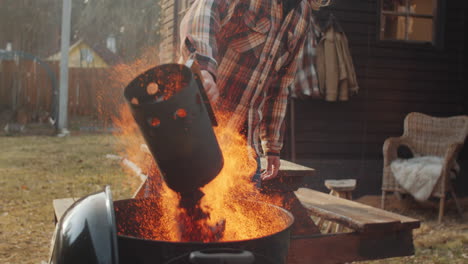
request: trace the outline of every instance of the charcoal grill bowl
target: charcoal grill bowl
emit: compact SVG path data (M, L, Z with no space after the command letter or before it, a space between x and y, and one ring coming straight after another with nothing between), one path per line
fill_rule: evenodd
M144 219L144 215L140 215L138 203L143 202L151 208L158 211L158 206L156 201L152 201L150 197L145 199L131 199L115 201L113 206L116 210L116 224L118 230L126 230L127 234L118 234L119 256L121 263L145 264L162 263L173 264L190 263L189 257L191 252L203 250L228 248L233 249L245 250L253 253L255 257L255 264L279 264L286 263L287 256L290 240L290 232L294 219L293 215L285 209L271 204L267 204L271 210L277 210L279 217L284 217L289 221L285 228L275 233L261 237L243 240L220 242L211 242L207 243L199 242L177 242L146 239L137 236L138 230L131 230L135 227L138 228L139 224L133 221L135 218L140 219ZM151 217L159 217L157 212ZM254 203L260 203L262 202L248 201Z
M52 252L49 264L80 264L84 263L91 264L118 264L118 252L116 226L112 197L110 187L106 186L104 190L84 197L75 202L64 214L61 218L56 227L53 239Z

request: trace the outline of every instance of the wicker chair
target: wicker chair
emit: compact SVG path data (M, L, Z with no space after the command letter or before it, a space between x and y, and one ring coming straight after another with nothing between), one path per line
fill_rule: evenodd
M462 148L466 137L468 133L468 116L458 116L442 118L433 117L420 113L413 112L407 115L404 121L404 132L402 136L398 137L392 137L385 140L383 148L384 164L383 172L382 193L381 208L385 209L385 200L387 192L406 193L396 181L390 167L391 162L397 158L397 150L399 146L405 145L411 150L413 154L439 156L444 158L441 176L435 186L431 195L440 198L438 222L440 223L443 216L446 197L446 193L450 192L456 204L458 211L462 215L461 209L450 181L450 171L455 165L458 153Z

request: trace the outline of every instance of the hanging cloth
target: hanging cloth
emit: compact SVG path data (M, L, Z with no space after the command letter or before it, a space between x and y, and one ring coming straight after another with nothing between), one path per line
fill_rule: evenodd
M309 20L309 27L304 44L299 52L299 55L297 59L297 68L295 78L290 87L291 91L291 96L295 98L310 98L321 99L318 82L316 67L316 50L318 42L316 41L321 38L322 33L319 25L315 21L314 16L311 16Z
M359 89L352 59L347 38L338 22L332 13L325 29L322 38L317 46L317 66L318 84L321 94L326 101L334 102L337 101L347 101L351 95L356 94Z

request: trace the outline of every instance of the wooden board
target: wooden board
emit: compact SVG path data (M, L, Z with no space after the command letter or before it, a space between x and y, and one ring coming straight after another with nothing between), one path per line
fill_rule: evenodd
M315 215L323 218L327 220L334 221L359 232L387 231L418 228L421 225L419 220L400 215L352 201L343 199L310 189L304 188L300 188L295 194L302 204L306 208Z
M411 230L407 229L395 232L353 233L345 233L325 235L318 235L295 237L292 236L288 256L287 264L302 264L306 263L323 264L350 263L354 261L358 261L396 257L414 255L414 248Z
M278 176L283 177L309 177L314 176L316 172L315 169L297 164L286 160L280 160L280 168ZM266 168L266 160L263 158L261 158L261 169Z
M79 199L80 198L63 198L61 199L55 199L53 200L53 204L55 219L55 223L57 223L65 212L73 203Z
M305 177L313 177L316 173L315 169L284 160L280 160L280 169L278 173L278 177L271 180L261 182L262 189L266 192L274 192L279 193L291 192L296 190L300 187L304 187ZM263 157L261 160L261 167L262 169L266 168L266 161Z

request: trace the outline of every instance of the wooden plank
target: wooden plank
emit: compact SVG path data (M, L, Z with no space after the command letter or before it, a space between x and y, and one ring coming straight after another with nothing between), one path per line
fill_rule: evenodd
M310 177L314 176L316 172L315 169L298 164L285 160L281 159L280 162L280 168L278 176L281 177ZM261 158L261 168L266 168L266 160L263 158Z
M336 222L359 232L383 230L396 230L400 222L395 219L383 218L376 214L373 214L364 210L345 204L347 200L339 198L323 193L314 191L315 193L300 194L302 193L297 190L296 195L303 205L314 215L330 221Z
M311 263L318 264L328 264L345 263L357 261L414 255L414 248L411 229L405 229L395 232L359 233L346 233L326 235L316 235L296 237L291 238L287 264L307 264Z
M303 187L304 185L305 178L309 178L315 176L315 169L304 166L288 161L284 160L280 160L280 169L278 173L278 177L271 180L266 181L262 181L261 185L263 192L280 193L284 193L296 191L299 187ZM261 168L264 169L266 168L266 160L262 158L261 161Z
M295 194L304 206L316 215L324 218L328 220L335 221L348 227L360 232L390 230L398 230L408 228L417 228L420 224L419 220L400 215L349 200L343 199L310 189L304 188L300 188Z
M60 199L55 199L53 200L53 204L55 219L55 223L57 223L61 218L66 211L73 203L79 199L80 198L64 198Z
M325 180L324 185L330 190L332 190L340 192L350 192L356 189L356 179L342 179L340 180Z

